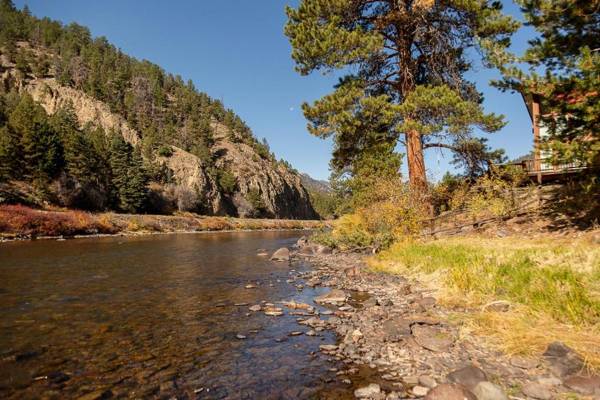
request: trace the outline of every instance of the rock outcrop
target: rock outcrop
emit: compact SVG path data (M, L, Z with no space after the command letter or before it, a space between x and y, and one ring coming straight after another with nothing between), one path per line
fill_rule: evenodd
M261 157L253 147L245 143L231 141L229 128L215 121L212 125L215 142L211 150L217 168L228 171L236 178L237 184L234 193L225 193L220 186L214 173L210 174L210 168L199 157L173 145L170 157L156 157L162 163L172 171L173 178L177 187L192 194L202 202L201 212L211 215L228 215L244 217L254 216L295 219L314 219L318 217L312 206L307 192L302 183L300 176L281 163ZM22 93L26 92L42 105L48 114L53 114L63 105L71 103L81 125L90 124L101 127L106 132L120 132L126 141L133 145L140 144L142 137L121 115L112 112L108 105L85 93L74 88L62 85L50 74L42 79L31 75L24 78L18 78L14 66L6 58L0 56L0 84L6 88L14 87ZM257 206L256 202L260 203L260 210L256 210ZM29 46L25 42L20 46Z

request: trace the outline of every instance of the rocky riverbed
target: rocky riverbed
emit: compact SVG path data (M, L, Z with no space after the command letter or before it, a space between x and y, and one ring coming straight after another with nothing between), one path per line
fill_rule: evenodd
M350 385L352 376L362 369L371 370L370 380L353 391L356 398L375 399L425 398L431 400L475 399L481 400L528 399L545 400L567 398L600 399L600 378L585 369L583 359L569 347L559 342L549 343L546 352L540 357L531 358L507 355L493 349L481 338L463 333L460 326L452 322L452 314L470 310L450 310L439 305L433 292L415 282L396 275L386 275L369 271L364 262L364 256L356 253L333 253L325 247L311 244L303 237L288 256L292 267L297 260L310 259L314 269L292 275L291 281L300 291L304 286L332 288L329 292L314 299L315 305L283 304L292 309L303 309L298 314L297 323L309 327L308 335L325 329L335 331L339 339L336 345L322 345L319 349L333 360L339 361L346 367L337 371L338 379ZM507 312L502 301L488 306L495 312ZM276 260L287 262L286 251L277 252Z

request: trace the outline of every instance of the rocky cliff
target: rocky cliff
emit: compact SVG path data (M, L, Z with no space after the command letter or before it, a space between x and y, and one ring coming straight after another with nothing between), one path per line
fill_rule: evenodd
M210 215L257 216L298 219L312 219L317 217L299 175L284 164L273 159L261 157L254 148L246 143L231 140L235 135L224 125L214 121L212 125L214 141L210 148L212 164L236 177L234 189L225 191L221 186L213 170L197 156L175 146L171 146L172 152L168 156L156 154L156 160L170 171L172 182L167 185L154 183L153 188L159 195L167 197L174 192L187 194L200 203L199 211ZM142 139L141 133L132 128L123 116L112 112L108 105L77 89L59 84L51 71L41 78L29 73L24 77L7 58L0 53L0 84L5 91L15 89L22 93L28 92L51 115L67 103L71 104L81 125L90 124L101 127L107 132L119 131L126 141L133 145L138 145ZM171 195L175 208L186 210L185 202L180 195Z

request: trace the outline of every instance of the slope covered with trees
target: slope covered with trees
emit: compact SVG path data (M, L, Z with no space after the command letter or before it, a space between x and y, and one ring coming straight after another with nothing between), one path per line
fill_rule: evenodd
M31 15L27 9L17 10L10 0L1 0L0 8L0 177L4 182L23 181L32 183L39 195L50 201L86 209L113 209L130 212L167 212L176 209L214 214L309 218L314 216L307 194L295 172L272 154L267 143L256 139L249 128L235 113L220 102L197 90L191 82L165 72L155 64L126 55L102 37L93 39L88 29L76 24L63 25L47 18L40 19Z

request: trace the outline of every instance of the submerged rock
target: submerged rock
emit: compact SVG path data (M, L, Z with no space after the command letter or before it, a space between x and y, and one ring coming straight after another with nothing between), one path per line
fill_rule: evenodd
M273 261L283 262L284 261L289 261L290 259L290 254L289 249L285 248L280 248L272 255L270 259Z

